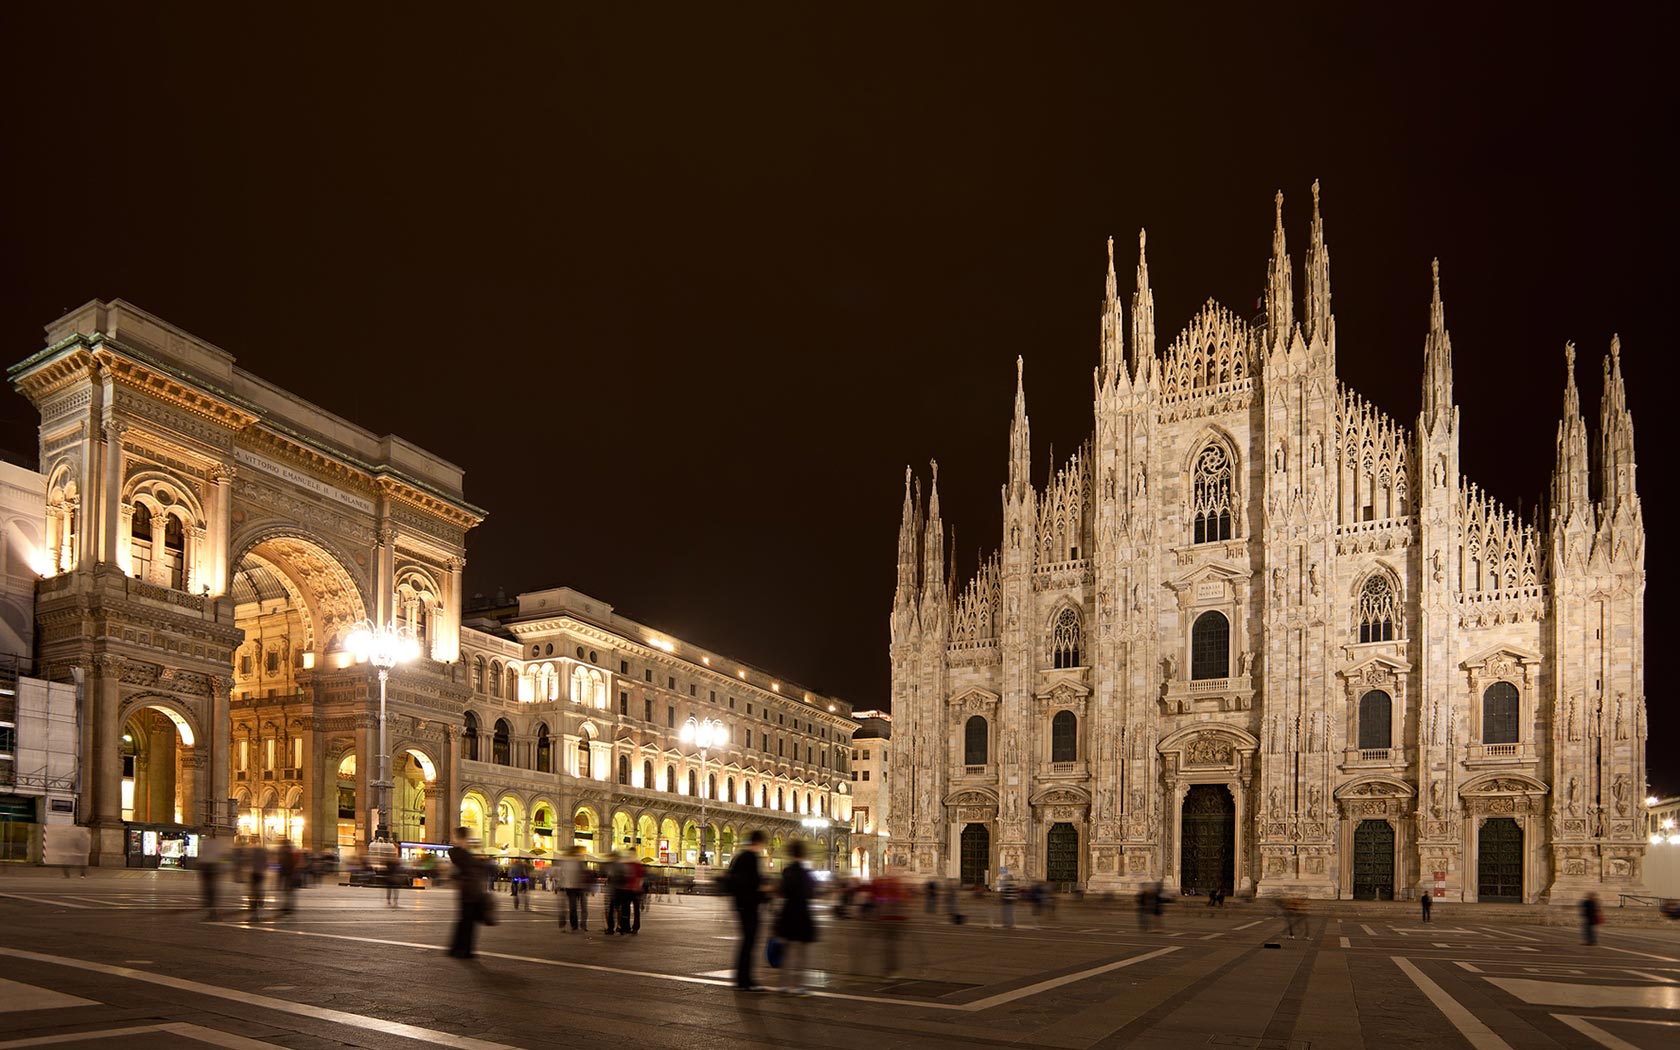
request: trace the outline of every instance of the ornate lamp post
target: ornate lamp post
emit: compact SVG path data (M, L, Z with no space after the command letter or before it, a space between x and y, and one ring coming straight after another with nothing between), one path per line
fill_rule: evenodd
M707 795L706 786L706 763L709 749L725 745L729 738L728 728L723 722L709 718L700 723L690 716L681 728L680 737L683 743L696 746L700 749L701 765L698 785L701 798L700 850L697 862L703 864L707 855L706 843L708 827L706 812Z
M347 644L358 660L370 662L378 669L379 689L379 753L378 778L375 782L378 816L375 834L375 841L389 841L390 793L392 783L390 777L386 716L387 688L390 669L399 663L405 663L420 656L419 639L411 628L396 625L380 626L369 620L364 620L355 625L347 639Z

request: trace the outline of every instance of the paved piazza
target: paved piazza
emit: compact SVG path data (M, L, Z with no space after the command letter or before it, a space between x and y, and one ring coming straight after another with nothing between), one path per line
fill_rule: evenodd
M866 1048L1007 1045L1054 1047L1477 1047L1664 1047L1680 1039L1680 927L1604 927L1600 946L1583 947L1573 926L1534 926L1535 916L1444 905L1425 928L1408 905L1326 905L1310 914L1308 935L1291 941L1268 904L1177 907L1156 931L1140 932L1129 906L1063 902L1051 917L1018 906L1015 929L995 928L984 913L959 928L918 914L909 925L900 977L887 980L869 924L826 917L814 961L825 970L811 999L737 993L726 986L734 925L718 898L653 901L637 938L601 936L598 900L589 935L559 933L553 895L537 894L535 911L514 914L500 896L499 925L481 931L481 960L462 963L443 954L455 898L446 890L406 891L400 911L386 909L381 891L325 885L300 892L295 915L255 922L202 922L191 874L94 872L87 878L0 876L0 1048L49 1045L65 1048L334 1046L463 1048L801 1046Z

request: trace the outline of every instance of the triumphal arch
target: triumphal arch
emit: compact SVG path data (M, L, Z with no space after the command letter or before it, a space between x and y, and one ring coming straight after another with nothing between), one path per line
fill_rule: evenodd
M457 672L465 533L484 518L463 496L461 469L396 436L376 436L235 366L233 356L121 300L88 303L48 326L46 348L10 369L11 381L40 411L40 465L48 480L48 563L36 596L38 673L79 682L83 696L81 793L77 821L91 828L96 863L150 863L198 830L215 827L319 849L365 842L382 816L376 813L379 692L375 668L355 660L344 640L362 619L410 626L421 638L422 657L391 673L387 735L397 799L436 841L443 838L458 768L452 731L471 688Z

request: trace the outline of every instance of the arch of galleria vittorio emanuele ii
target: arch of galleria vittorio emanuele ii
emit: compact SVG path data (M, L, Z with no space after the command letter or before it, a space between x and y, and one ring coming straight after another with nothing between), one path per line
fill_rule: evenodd
M342 820L358 842L371 837L377 762L356 759L378 753L378 686L374 669L345 650L346 635L361 619L408 624L420 633L425 658L392 671L390 706L393 755L412 756L432 775L432 801L452 797L457 728L469 689L448 672L458 653L460 593L465 534L484 514L463 499L461 470L400 438L375 436L234 366L234 357L120 300L89 303L47 327L47 348L10 369L11 380L40 411L40 467L47 480L48 568L37 588L37 672L44 678L80 681L83 694L80 822L91 827L95 863L124 864L126 825L229 827L291 836L312 849L339 845ZM341 807L341 788L353 789L354 803Z
M1505 508L1459 472L1460 426L1438 266L1423 339L1422 408L1411 430L1338 379L1328 260L1316 184L1299 315L1279 193L1263 315L1251 324L1211 300L1161 352L1142 235L1128 317L1110 256L1093 384L1095 433L1039 486L1030 479L1030 432L1020 366L1002 498L1003 545L960 587L947 560L935 470L927 497L907 472L891 625L894 860L920 873L995 883L999 872L1110 891L1142 888L1385 899L1429 892L1455 900L1557 902L1639 888L1645 847L1644 534L1618 342L1610 340L1597 432L1591 445L1574 378L1574 346L1558 362L1561 406L1500 406L1509 440L1556 441L1551 490L1531 519Z
M81 775L76 821L90 828L95 864L136 864L143 842L186 842L212 828L319 849L361 850L384 824L395 841L442 844L459 821L491 850L540 856L568 846L635 848L651 861L720 863L751 830L817 839L828 862L845 856L843 824L849 820L850 705L616 614L609 605L565 588L535 592L463 624L464 537L485 515L464 498L462 470L396 436L378 437L235 366L233 356L123 301L91 302L47 326L46 348L10 369L11 381L40 411L40 470L46 479L45 564L36 588L36 675L80 685ZM390 671L385 744L393 781L389 814L378 814L379 697L378 670L349 651L346 636L362 620L412 629L421 656ZM679 738L687 719L724 723L730 738L704 754Z

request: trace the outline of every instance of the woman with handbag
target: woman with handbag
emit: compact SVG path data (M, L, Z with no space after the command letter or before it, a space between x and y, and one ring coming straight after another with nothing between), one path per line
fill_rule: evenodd
M803 840L793 839L787 847L789 861L782 873L780 883L781 908L773 929L773 941L781 941L781 990L788 995L807 996L811 993L803 987L809 945L817 938L811 911L811 902L815 887L809 868L804 863L805 850Z

